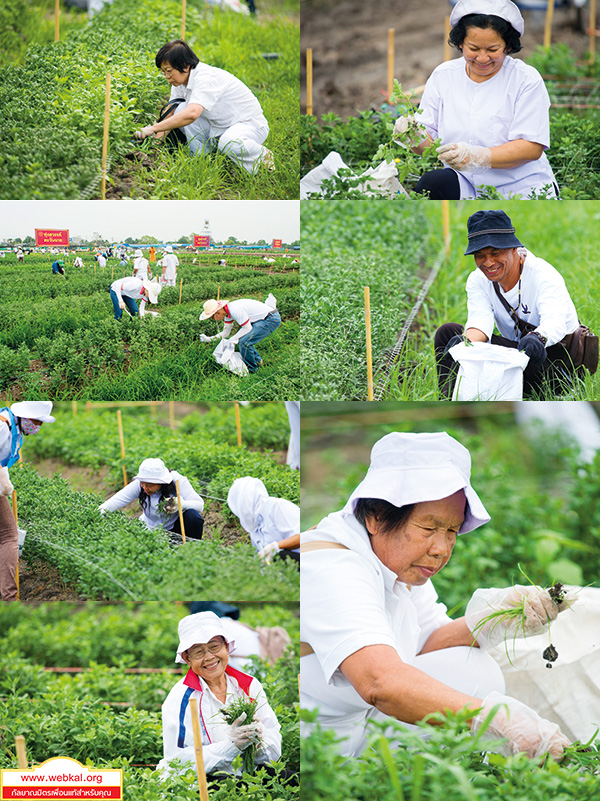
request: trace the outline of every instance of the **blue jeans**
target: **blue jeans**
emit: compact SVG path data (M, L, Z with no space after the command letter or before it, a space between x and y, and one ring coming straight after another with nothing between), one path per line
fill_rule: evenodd
M279 312L275 310L265 318L253 323L251 332L240 338L238 342L239 346L239 350L243 360L251 373L256 371L261 361L260 355L254 346L254 344L262 340L279 327L281 320Z
M110 295L114 309L114 315L116 320L120 320L124 311L120 307L118 298L115 292L111 288ZM138 308L134 299L127 296L123 296L123 301L133 317L138 314Z

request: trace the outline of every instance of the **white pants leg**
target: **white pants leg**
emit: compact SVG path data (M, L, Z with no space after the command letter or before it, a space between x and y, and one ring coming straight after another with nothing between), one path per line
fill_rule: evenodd
M200 155L212 149L211 141L209 136L210 128L210 123L200 115L195 121L182 128L192 155ZM187 104L181 103L176 112L178 112L186 108Z
M266 120L258 122L252 121L234 124L219 137L218 147L219 151L223 152L249 172L253 172L256 165L262 161L266 150L262 145L270 132Z

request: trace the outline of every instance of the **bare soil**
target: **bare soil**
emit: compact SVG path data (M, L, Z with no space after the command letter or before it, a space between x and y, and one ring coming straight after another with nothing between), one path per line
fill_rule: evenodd
M423 85L435 67L444 60L444 22L452 7L444 0L379 0L376 4L359 0L301 0L301 37L302 58L301 111L306 112L306 48L313 49L313 113L317 115L333 112L344 118L372 108L378 109L385 99L387 83L387 45L389 28L395 28L395 76L406 90ZM574 50L578 58L582 58L588 48L588 37L578 28L578 15L575 8L555 10L552 43L563 42ZM523 48L517 57L526 59L536 46L543 43L545 12L524 11L525 29Z

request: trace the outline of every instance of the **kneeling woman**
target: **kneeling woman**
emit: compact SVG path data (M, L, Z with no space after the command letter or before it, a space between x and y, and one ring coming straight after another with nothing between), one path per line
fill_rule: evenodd
M186 676L172 688L162 707L164 759L157 765L166 777L173 769L169 761L176 759L181 760L184 769L196 765L190 699L197 699L201 725L202 747L205 770L208 778L218 778L218 774L233 774L233 760L252 743L257 743L255 764L268 766L271 761L277 761L281 754L281 737L279 724L259 681L251 676L229 666L229 653L235 649L235 642L228 639L221 620L214 612L202 612L182 618L178 626L179 642L175 661L189 666ZM242 715L229 725L222 713L226 706L236 699L254 700L258 701L253 721L244 720Z
M203 520L201 513L204 507L204 501L195 491L186 477L175 471L168 470L161 459L150 458L143 461L140 465L138 473L129 484L102 504L99 509L102 513L114 511L138 499L143 512L139 518L149 529L161 526L166 530L181 534L181 529L178 511L176 483L178 480L186 538L201 539L203 531Z

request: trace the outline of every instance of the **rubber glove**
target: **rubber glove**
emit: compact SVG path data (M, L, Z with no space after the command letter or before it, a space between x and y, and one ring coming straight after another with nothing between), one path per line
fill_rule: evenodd
M546 360L547 356L546 348L540 338L535 333L530 333L523 337L517 345L519 351L524 351L529 358L531 363L535 367L541 365Z
M506 589L477 589L468 603L465 615L465 624L474 635L479 646L484 650L512 638L532 636L543 632L550 621L555 620L558 614L572 606L576 599L565 599L562 603L557 605L546 590L535 586L516 585ZM506 619L494 618L477 628L481 621L494 611L506 610L518 606L524 599L524 617L519 617Z
M457 170L465 170L474 171L480 169L492 168L492 156L490 148L473 145L463 142L457 142L440 146L437 151L440 160L448 166Z
M570 745L570 741L561 731L558 725L541 717L535 711L516 699L494 691L485 697L481 710L472 721L471 732L475 735L495 705L501 705L482 737L491 737L508 738L498 749L504 756L511 756L523 751L531 758L540 758L547 753L558 762L564 757L564 749Z
M201 335L200 333L200 341L204 343L207 343L211 341L212 339L212 337L210 337L202 333Z
M134 131L134 136L139 139L144 139L151 136L155 136L153 129L152 131L152 126L146 126L140 130Z
M0 496L9 496L13 493L14 488L10 480L8 469L7 467L2 467L0 470Z
M254 723L243 725L246 718L245 711L241 716L232 723L230 729L230 738L234 744L240 751L245 749L250 743L258 741L258 734Z
M258 557L261 559L266 559L268 564L271 561L272 557L281 551L278 542L275 541L268 544L258 552Z
M451 348L460 343L471 344L467 337L464 335L454 335L449 341L444 350L444 356L448 353Z

